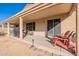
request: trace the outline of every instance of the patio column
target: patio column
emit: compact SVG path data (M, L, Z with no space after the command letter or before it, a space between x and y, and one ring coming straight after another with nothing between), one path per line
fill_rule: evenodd
M2 29L4 32L4 24L2 24Z
M77 42L76 46L77 44L76 49L77 51L76 52L79 57L79 4L77 4L76 16L76 27L77 39L76 44Z
M20 39L23 39L23 21L22 17L19 17L20 21L19 21L20 33Z
M9 37L10 34L10 25L7 21L7 33Z

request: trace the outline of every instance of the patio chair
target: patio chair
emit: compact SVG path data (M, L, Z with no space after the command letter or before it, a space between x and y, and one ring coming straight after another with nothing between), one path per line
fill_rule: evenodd
M70 31L66 31L68 32L65 32L65 34L59 35L55 35L53 39L53 42L56 43L56 40L62 40L64 43L64 38L65 38L69 35Z
M74 52L74 47L73 42L71 45L71 38L70 38L73 33L73 30L72 32L68 31L63 35L62 36L56 35L54 38L54 45L57 45L69 51Z
M70 31L66 31L68 32L65 32L65 34L59 35L55 35L55 37L63 38L67 38L70 33Z

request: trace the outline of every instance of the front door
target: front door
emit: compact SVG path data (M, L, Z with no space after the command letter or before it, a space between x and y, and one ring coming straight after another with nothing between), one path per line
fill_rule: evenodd
M47 31L48 37L54 38L53 37L53 36L61 34L61 28L60 19L54 19L52 20L48 20L47 23Z

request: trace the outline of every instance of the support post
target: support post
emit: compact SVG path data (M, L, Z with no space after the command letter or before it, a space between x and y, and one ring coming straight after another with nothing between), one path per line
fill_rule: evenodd
M20 39L23 39L23 21L22 17L19 17L20 21L19 21L20 33Z
M7 33L9 37L10 34L10 25L7 21Z
M76 53L78 57L79 55L79 4L77 4L76 7L76 34L77 38L76 45Z
M4 24L2 24L2 29L4 32Z

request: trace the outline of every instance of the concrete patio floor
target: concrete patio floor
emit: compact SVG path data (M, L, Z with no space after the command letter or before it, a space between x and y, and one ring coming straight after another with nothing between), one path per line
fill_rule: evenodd
M53 44L50 43L50 39L47 38L43 36L37 35L30 35L32 36L28 35L23 39L32 44L32 40L34 40L34 45L39 48L43 49L52 53L56 55L69 56L73 56L73 54L72 54L66 50L60 47L55 45L54 47Z
M0 55L5 56L54 56L52 55L57 56L57 55L68 56L74 56L74 55L63 49L57 46L55 46L55 47L51 45L47 38L38 36L27 36L23 39L19 39L11 36L11 37L4 36L0 36ZM31 47L32 45L32 39L34 39L34 46L36 47ZM28 44L29 43L31 44Z
M47 56L45 55L49 56L52 55L52 54L48 52L41 49L36 48L32 47L31 46L31 45L25 43L14 39L9 37L4 36L0 36L0 56Z

